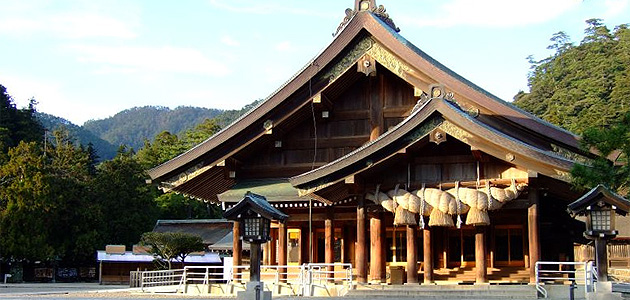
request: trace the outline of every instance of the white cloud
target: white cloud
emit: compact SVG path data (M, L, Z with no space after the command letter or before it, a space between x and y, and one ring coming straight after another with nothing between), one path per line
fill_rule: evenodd
M400 18L403 23L412 24L423 27L449 27L463 25L486 27L511 27L542 23L551 20L576 7L580 4L581 0L540 0L516 1L494 0L478 0L474 1L466 0L453 0L442 4L430 17L419 16L414 18L402 16Z
M72 39L91 37L111 37L127 39L135 38L137 36L128 23L122 20L106 16L90 13L83 12L81 13L73 13L55 14L44 16L21 16L4 18L0 19L0 34L22 37L36 35L49 35L61 38Z
M225 35L221 37L220 41L225 45L233 47L239 46L240 44L239 42L230 36L226 35Z
M287 4L287 2L278 3L277 1L262 1L240 0L208 0L211 6L218 8L237 13L260 14L274 14L297 15L313 16L329 18L333 17L338 18L340 14L315 9L317 5L313 2L310 9L301 9L291 5Z
M604 2L604 6L606 10L604 18L610 18L618 15L622 13L627 9L630 4L630 0L605 0Z
M291 43L292 42L287 41L283 41L277 44L276 44L274 48L278 51L283 52L293 52L295 49Z
M156 48L146 47L131 47L125 46L119 47L77 45L68 47L72 50L77 52L79 62L101 64L99 71L107 71L111 72L118 71L122 71L126 73L139 71L189 73L216 76L223 76L230 73L229 68L222 63L208 58L202 53L195 49L172 47L169 46Z

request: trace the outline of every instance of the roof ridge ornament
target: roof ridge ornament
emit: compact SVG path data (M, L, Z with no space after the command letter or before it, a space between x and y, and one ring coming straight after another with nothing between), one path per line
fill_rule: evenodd
M355 16L362 11L368 11L372 13L380 19L397 32L400 32L400 30L395 24L386 11L385 7L382 5L376 5L376 0L355 0L355 9L347 8L345 11L346 16L344 18L333 35L333 37L343 30L346 26L352 19Z

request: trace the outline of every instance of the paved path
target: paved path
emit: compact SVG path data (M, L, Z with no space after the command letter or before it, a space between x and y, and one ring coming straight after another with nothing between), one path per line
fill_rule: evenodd
M193 299L216 300L236 299L232 297L191 296L178 294L156 294L140 293L138 289L130 289L126 286L101 285L90 283L25 283L23 284L0 284L0 299L5 300L39 299L54 300L68 299L79 300L89 300L93 299L104 300L116 300L125 299L142 300L165 299ZM347 297L295 297L286 296L282 297L274 297L275 300L350 300L358 299L367 300L392 300L392 297L363 297L359 298ZM396 299L424 299L419 296L417 297L406 297L404 298L396 297ZM440 300L461 300L461 298L440 298ZM548 299L551 300L560 300L558 299Z

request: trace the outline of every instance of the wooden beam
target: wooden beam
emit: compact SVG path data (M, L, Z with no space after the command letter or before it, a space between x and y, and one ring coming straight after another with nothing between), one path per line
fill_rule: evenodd
M486 254L485 236L486 226L476 226L475 239L475 259L476 279L476 283L487 283L488 281L487 275Z
M278 229L271 229L271 233L272 239L269 243L270 245L270 255L269 253L270 261L270 265L277 265L277 256L276 258L277 250L277 249Z
M380 214L374 214L370 219L370 273L371 281L379 284L385 281L383 277L382 277L384 261L383 253L382 232L382 220Z
M299 265L302 265L306 263L310 263L309 258L309 250L311 246L309 239L310 234L309 233L309 228L307 223L307 226L301 226L300 229L300 258Z
M423 230L423 251L424 259L423 257L424 273L424 284L431 284L434 282L433 269L434 271L433 262L432 242L431 237L431 228L427 227Z
M367 283L367 262L366 239L366 209L364 203L365 200L361 197L359 200L359 205L357 206L356 217L357 230L355 252L355 262L357 270L357 283Z
M407 262L407 283L412 284L418 283L417 254L417 234L416 225L407 225L406 228L407 256L406 254Z
M325 219L324 224L325 222L325 264L334 264L334 227L332 218L329 216L333 213L328 213L329 217ZM330 279L334 279L334 266L327 266L327 272L328 270L327 277Z
M240 238L241 234L240 229L240 222L236 221L233 224L233 266L238 266L242 265L242 242ZM240 275L236 274L234 274L234 280L238 281L239 278L240 280ZM235 273L237 273L241 270L237 269L239 271L235 271Z
M333 219L339 221L356 221L356 214L352 212L335 212L333 215ZM301 222L308 221L308 214L291 214L289 218L289 222ZM327 217L327 213L312 213L312 220L322 220Z
M287 239L287 231L286 224L280 222L278 229L278 244L279 249L278 254L278 264L281 266L286 266L288 262L287 259L288 258L287 254L288 250ZM286 277L287 268L279 268L280 277L280 281L286 281L287 275Z
M384 131L384 127L382 95L382 86L384 78L382 74L379 74L376 78L370 77L369 81L368 94L368 99L370 115L369 121L370 125L370 141L376 140Z
M536 262L539 261L541 252L540 248L539 225L539 193L537 181L537 174L531 173L529 180L528 195L529 199L528 216L528 228L529 250L530 279L530 283L536 283L536 275L535 270Z

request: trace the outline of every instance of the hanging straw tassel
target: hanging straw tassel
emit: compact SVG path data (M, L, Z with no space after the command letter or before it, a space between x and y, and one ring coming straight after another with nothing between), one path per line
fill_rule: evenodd
M418 217L420 218L419 223L420 228L423 229L425 228L424 216L425 206L424 192L425 190L425 183L422 183L422 187L420 193L421 196L419 197L420 201L420 205L419 212L420 216Z
M366 199L370 200L376 204L381 204L382 201L389 199L389 197L384 193L380 191L380 184L378 184L374 193L375 194L369 193L366 194Z
M453 220L451 216L442 212L442 211L437 208L434 207L430 215L429 222L429 226L452 227L454 226Z
M484 210L480 210L475 207L471 207L467 215L466 222L467 225L479 226L490 225L490 220L488 212Z
M415 215L402 207L403 206L398 206L396 209L394 220L393 224L396 226L412 225L416 225Z
M457 205L457 221L456 225L459 230L461 227L462 222L460 212L461 214L461 203L459 199L459 181L456 181L455 184L455 194L456 194L455 198Z

